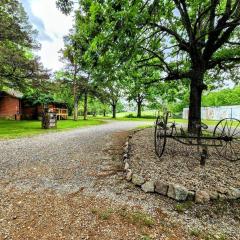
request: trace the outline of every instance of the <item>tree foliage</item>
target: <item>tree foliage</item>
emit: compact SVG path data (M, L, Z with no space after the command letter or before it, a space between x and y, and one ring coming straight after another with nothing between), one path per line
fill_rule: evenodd
M203 96L203 105L204 107L213 106L227 106L236 105L240 105L240 86L238 86L232 89L221 89L223 90L211 92L206 95Z
M39 48L39 47L35 40L36 32L32 28L28 21L28 18L21 4L18 0L2 0L0 3L0 72L0 87L6 86L9 87L23 90L27 85L34 84L35 87L39 86L40 83L39 79L43 79L48 78L48 73L44 70L42 65L40 64L39 59L32 54L32 50Z
M76 28L79 34L79 38L88 39L84 48L83 59L92 70L109 74L113 71L119 71L127 65L132 67L137 73L139 68L145 68L147 73L153 75L144 84L149 84L161 81L169 82L175 80L182 82L188 81L190 90L189 99L190 110L189 115L189 131L196 132L201 120L201 100L203 90L207 89L207 84L219 80L219 78L209 78L210 75L238 68L240 61L240 44L239 40L240 28L240 0L156 0L152 1L144 0L125 1L93 0L79 0L79 9L76 14Z

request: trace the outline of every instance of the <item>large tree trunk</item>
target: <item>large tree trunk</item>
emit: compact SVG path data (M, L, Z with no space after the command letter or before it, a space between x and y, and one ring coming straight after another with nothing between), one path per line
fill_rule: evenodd
M116 104L112 104L112 118L116 118Z
M104 108L103 112L103 116L106 117L106 110Z
M142 102L143 101L138 101L137 104L137 117L140 118L141 118Z
M78 119L78 106L79 100L78 96L75 96L74 101L74 121L77 121Z
M87 91L85 91L84 96L84 120L87 120L88 106L88 95Z
M189 107L188 126L188 132L194 134L198 134L199 130L200 130L201 120L201 104L202 92L205 88L206 90L206 85L203 84L203 78L204 74L203 73L199 73L199 71L197 71L193 73L193 76L191 80L190 89L190 100Z

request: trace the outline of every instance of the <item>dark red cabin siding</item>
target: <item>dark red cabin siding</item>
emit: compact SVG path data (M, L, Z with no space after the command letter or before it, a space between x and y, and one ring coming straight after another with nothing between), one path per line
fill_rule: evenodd
M16 119L15 118L17 114L18 116L21 111L21 104L20 99L17 98L9 95L5 93L2 93L0 96L0 118L12 119Z

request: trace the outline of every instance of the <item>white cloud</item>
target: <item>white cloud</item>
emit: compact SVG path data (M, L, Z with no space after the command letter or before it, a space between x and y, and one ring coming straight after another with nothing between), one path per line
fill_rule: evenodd
M42 47L38 54L41 58L42 62L45 67L54 71L59 69L62 67L62 63L59 60L60 54L58 53L61 48L63 48L63 37L69 33L69 31L73 24L73 16L66 16L59 11L56 7L54 0L30 0L32 14L37 17L43 22L45 29L45 34L51 38L51 40L40 40Z

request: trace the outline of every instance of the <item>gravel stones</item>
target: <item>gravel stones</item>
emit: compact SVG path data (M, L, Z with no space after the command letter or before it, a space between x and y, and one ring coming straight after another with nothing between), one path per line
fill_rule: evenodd
M240 181L238 180L240 176L239 168L240 166L240 162L231 162L224 160L219 161L219 157L216 157L212 147L209 150L210 157L207 162L204 168L200 166L199 157L196 147L189 147L176 142L169 138L165 154L160 161L155 154L153 141L151 141L153 134L153 129L149 128L140 131L136 131L133 136L129 137L127 142L124 146L124 153L128 155L124 162L128 162L131 173L127 173L126 179L130 182L130 178L134 184L141 187L146 192L153 192L147 189L148 183L144 181L153 181L155 187L154 192L169 197L178 201L195 201L204 204L211 200L224 199L240 199Z
M154 187L155 183L152 181L148 181L144 183L141 187L143 191L147 193L150 192L154 192L155 186Z
M186 200L188 195L188 191L185 187L178 185L170 184L168 189L167 196L174 199L178 201L184 201Z

